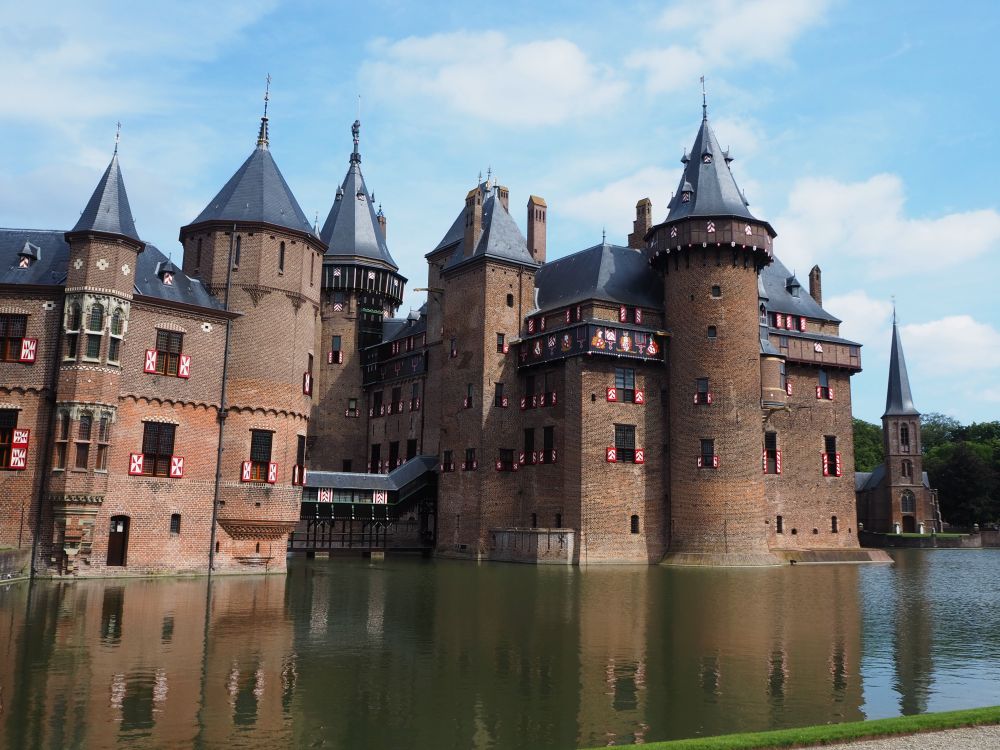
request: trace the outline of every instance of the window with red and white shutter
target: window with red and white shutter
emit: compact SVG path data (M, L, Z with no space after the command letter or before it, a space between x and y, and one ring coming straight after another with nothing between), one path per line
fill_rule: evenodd
M138 453L130 453L128 474L135 476L178 478L184 478L185 458L174 454L176 430L176 424L157 422L143 422L143 432L142 451Z
M6 469L19 471L27 469L28 454L30 439L30 429L17 427L17 411L13 409L0 410L0 469Z

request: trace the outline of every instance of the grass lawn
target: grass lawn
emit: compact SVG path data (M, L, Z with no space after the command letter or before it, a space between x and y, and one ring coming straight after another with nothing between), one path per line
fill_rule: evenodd
M800 728L651 743L643 745L650 750L761 750L776 748L819 746L832 743L980 725L1000 724L1000 706L966 710L925 714L867 721L824 725Z

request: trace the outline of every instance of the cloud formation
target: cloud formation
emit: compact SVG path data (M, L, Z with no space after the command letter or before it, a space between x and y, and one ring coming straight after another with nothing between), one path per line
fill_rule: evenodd
M516 43L498 31L478 32L459 31L391 41L380 39L370 45L371 58L362 65L361 74L366 89L376 92L386 102L410 101L414 99L432 100L451 112L498 124L521 126L550 125L606 109L620 100L627 87L611 71L594 63L574 42L558 38Z
M773 222L781 235L779 252L785 261L799 267L809 267L817 259L835 257L853 260L871 279L921 273L939 262L945 247L950 265L980 257L989 250L1000 248L1000 213L992 209L957 212L937 217L910 217L905 214L905 196L901 178L892 174L880 174L859 182L843 182L830 178L809 178L796 181L790 194L787 209Z
M830 4L829 0L813 0L807 3L796 0L709 0L700 3L678 2L665 9L654 24L669 37L679 40L663 48L636 52L626 57L626 66L644 73L647 91L652 94L665 93L688 87L697 76L713 70L719 71L756 62L777 62L785 59L793 43L807 30L822 22Z

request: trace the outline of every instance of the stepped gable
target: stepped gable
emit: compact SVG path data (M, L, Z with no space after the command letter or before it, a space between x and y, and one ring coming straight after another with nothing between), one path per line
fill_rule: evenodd
M781 262L777 257L773 257L772 262L760 271L761 298L766 300L766 306L769 311L808 317L808 318L836 323L842 322L823 309L809 294L807 289L802 287L794 276ZM799 287L798 297L792 291L795 286Z
M230 222L261 223L283 228L315 237L313 229L298 203L270 153L267 132L267 118L263 117L256 148L232 177L190 225L212 222Z
M384 233L379 225L378 216L372 197L368 190L360 168L361 158L359 150L360 121L355 121L351 128L355 147L350 158L350 166L320 233L320 238L328 247L326 256L347 256L376 261L397 271L398 267L388 249Z
M482 224L482 232L471 257L465 257L462 246L464 235L464 209L432 254L457 243L457 246L444 267L448 270L467 262L483 257L525 265L538 268L540 264L533 258L527 247L527 242L516 223L502 203L499 194L499 186L485 181L477 188L484 194ZM453 238L457 225L458 237Z
M693 217L736 217L766 224L751 213L744 195L737 185L730 166L733 159L729 151L721 148L708 120L706 110L703 114L703 119L690 153L685 153L681 161L685 165L676 192L669 203L668 222Z
M661 308L663 301L663 288L657 277L649 271L649 264L644 254L634 249L610 244L605 242L545 264L538 271L535 278L539 310L548 310L594 299L615 303L654 308Z
M119 165L116 146L116 151L80 217L70 233L89 232L124 236L141 243L136 229Z
M886 408L883 416L920 416L913 402L903 350L894 311L893 316L893 334L892 338Z

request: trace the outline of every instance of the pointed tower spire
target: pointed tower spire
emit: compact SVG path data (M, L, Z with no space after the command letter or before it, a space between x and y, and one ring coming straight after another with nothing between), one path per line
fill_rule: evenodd
M350 159L350 164L360 164L361 160L359 149L360 128L361 124L359 119L356 119L352 125L353 149Z
M907 369L897 323L895 305L893 311L893 331L891 348L890 363L885 416L919 415L914 405L909 382Z
M269 99L269 87L271 80L269 72L266 77L266 84L264 100L264 112L261 121L257 142L258 148L267 149L269 145L268 128L268 118L267 114Z
M120 235L141 242L135 226L117 157L117 136L115 151L109 164L81 215L70 233L83 232L99 232L105 234Z

